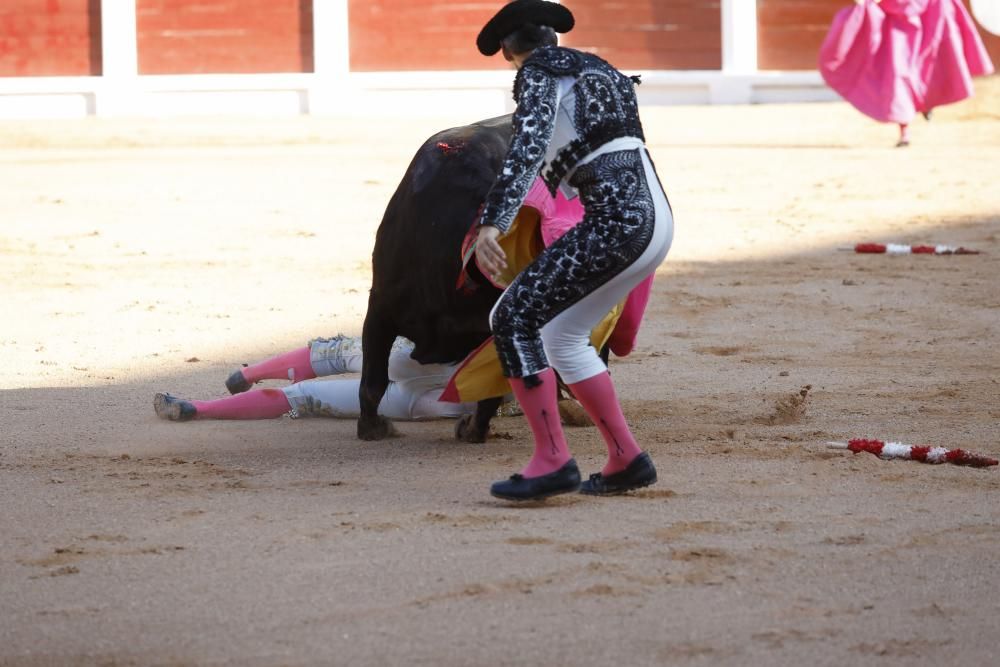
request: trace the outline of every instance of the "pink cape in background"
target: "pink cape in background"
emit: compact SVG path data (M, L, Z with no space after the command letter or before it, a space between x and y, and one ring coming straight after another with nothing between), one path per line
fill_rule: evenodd
M973 96L972 76L992 74L993 66L972 19L960 0L866 0L863 4L841 10L836 16L820 51L819 68L827 84L863 113L881 122L909 123L917 112L927 112L938 106L956 102Z

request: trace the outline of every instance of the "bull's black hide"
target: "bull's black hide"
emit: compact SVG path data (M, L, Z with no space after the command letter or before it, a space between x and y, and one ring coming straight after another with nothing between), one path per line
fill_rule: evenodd
M411 357L422 363L445 363L459 361L490 336L488 314L501 292L484 280L472 281L470 289L455 289L461 268L460 248L463 240L470 228L506 154L511 134L510 115L443 131L429 138L418 150L389 203L378 230L373 253L373 279L363 331L363 366L360 392L361 409L357 436L367 440L380 439L391 433L391 424L376 412L388 384L388 361L391 345L397 336L404 336L416 344ZM500 401L496 400L481 402L474 419L460 421L456 435L470 441L485 441L490 419Z

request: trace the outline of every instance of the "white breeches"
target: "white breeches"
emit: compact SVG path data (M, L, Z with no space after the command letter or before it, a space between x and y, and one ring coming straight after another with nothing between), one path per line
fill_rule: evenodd
M456 418L476 411L476 403L442 403L438 398L459 364L421 364L409 358L414 344L400 337L394 345L390 354L388 371L390 382L377 411L381 416L398 420L420 420L442 418ZM315 379L290 385L283 390L293 410L300 416L322 416L340 418L357 418L360 414L359 390L360 378L340 378L336 379ZM331 367L328 351L331 341L320 339L311 343L312 364L317 373L323 369L325 375L359 371L361 366L360 339L357 344L338 342L342 349L336 352L339 356Z
M545 353L551 365L567 384L575 384L608 370L590 341L592 330L606 315L663 262L671 246L673 235L673 218L667 199L660 186L645 150L642 150L642 157L655 209L655 225L651 241L639 258L618 275L563 311L543 326L540 332Z

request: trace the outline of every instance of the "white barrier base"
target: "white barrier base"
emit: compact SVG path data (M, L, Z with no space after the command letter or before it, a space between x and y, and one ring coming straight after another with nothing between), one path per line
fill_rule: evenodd
M333 79L310 74L140 76L110 81L100 77L56 77L0 78L0 119L73 118L93 115L154 117L159 116L221 115L282 116L308 114L343 114L373 116L427 116L458 111L477 117L488 117L512 111L512 71L456 72L355 73ZM628 71L643 76L638 92L641 105L737 104L815 102L838 99L816 72L770 72L731 74L715 71Z

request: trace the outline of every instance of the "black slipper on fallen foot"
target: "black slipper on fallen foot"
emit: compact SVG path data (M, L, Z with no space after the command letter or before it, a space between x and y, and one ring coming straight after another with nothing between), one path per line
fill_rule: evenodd
M226 380L225 384L229 392L234 395L236 394L245 392L252 388L253 384L246 379L241 370L236 370Z
M508 480L496 482L491 486L491 496L507 500L522 501L539 500L560 494L576 492L580 487L581 478L578 466L574 459L570 459L567 463L554 472L542 476L527 478L519 474L512 475Z
M154 397L154 410L159 418L174 421L189 421L195 418L197 411L194 405L190 402L173 396L167 393L157 393Z
M601 473L592 474L588 480L582 483L580 492L589 495L614 495L645 487L654 484L657 480L656 470L651 458L647 452L642 452L623 470L606 476Z

